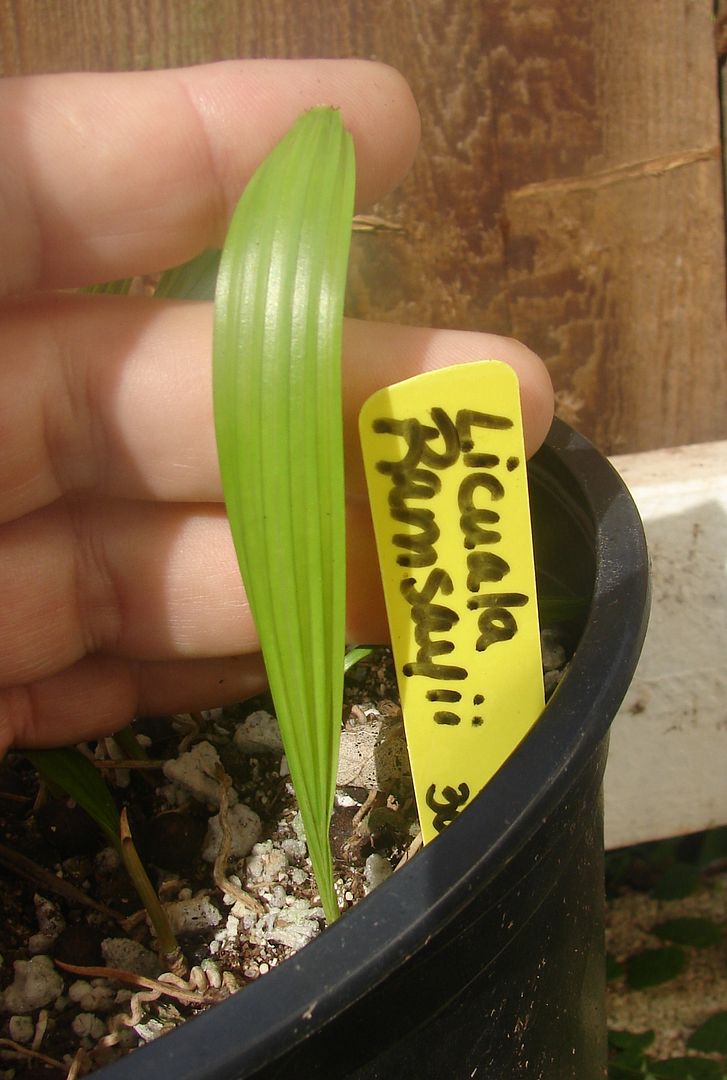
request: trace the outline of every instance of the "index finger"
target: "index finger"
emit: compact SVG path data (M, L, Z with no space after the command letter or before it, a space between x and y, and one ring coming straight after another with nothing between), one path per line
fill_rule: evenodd
M360 60L226 61L189 69L109 74L82 73L7 79L0 82L0 145L14 150L0 159L0 229L4 248L0 271L0 296L33 288L70 287L155 271L181 263L208 246L220 246L227 221L250 175L303 110L322 103L338 107L356 145L358 206L380 198L403 177L411 164L420 133L417 109L404 78L386 65Z

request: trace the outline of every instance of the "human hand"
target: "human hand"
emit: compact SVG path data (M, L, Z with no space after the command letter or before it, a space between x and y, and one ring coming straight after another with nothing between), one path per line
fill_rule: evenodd
M217 64L186 70L125 74L41 76L0 81L0 145L13 148L0 163L0 227L4 256L0 274L0 747L64 745L117 730L137 714L200 709L242 699L264 686L265 678L221 500L211 403L212 305L73 293L81 285L156 271L183 262L205 247L221 244L230 214L255 167L305 108L324 102L339 106L356 142L359 208L379 198L402 178L412 161L418 138L418 115L407 86L393 69L361 61L254 61ZM485 358L505 359L519 374L529 453L544 439L552 414L551 384L540 361L522 345L493 335L347 322L344 333L344 386L349 480L349 628L351 640L372 641L385 634L382 604L369 576L375 560L355 437L357 409L379 386L446 364Z

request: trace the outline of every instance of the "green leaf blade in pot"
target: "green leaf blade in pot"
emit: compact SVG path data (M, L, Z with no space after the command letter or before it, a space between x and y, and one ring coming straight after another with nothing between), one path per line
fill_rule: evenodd
M304 114L253 175L232 219L221 260L215 303L214 362L214 411L223 490L241 572L258 633L325 914L329 921L338 916L328 832L334 793L343 686L345 639L345 518L340 361L344 294L353 208L355 169L352 141L335 110L320 107Z

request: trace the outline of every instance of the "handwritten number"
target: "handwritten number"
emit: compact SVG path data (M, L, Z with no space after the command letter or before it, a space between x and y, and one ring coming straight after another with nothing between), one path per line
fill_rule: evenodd
M426 794L426 804L434 814L433 827L439 833L454 820L469 798L470 792L469 786L465 783L461 783L457 790L450 785L443 787L441 800L436 799L436 785L431 783Z

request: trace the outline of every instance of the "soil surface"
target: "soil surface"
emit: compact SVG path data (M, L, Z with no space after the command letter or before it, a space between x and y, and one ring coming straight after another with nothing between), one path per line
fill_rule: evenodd
M187 963L170 973L159 959L146 915L114 848L80 808L49 793L26 758L12 753L0 768L0 902L4 916L0 939L0 1077L80 1076L183 1023L186 1018L264 975L320 933L325 924L285 759L269 701L262 698L233 709L189 716L142 718L133 727L150 760L150 768L127 762L112 738L80 747L107 779L118 805L127 807L132 836L176 933ZM331 828L336 889L342 910L358 901L416 847L418 828L390 654L383 650L352 668L347 681L340 780ZM376 745L381 764L373 771L366 752Z
M115 850L80 809L48 792L25 757L12 753L0 767L0 902L4 916L0 933L0 1080L80 1076L169 1031L199 1011L261 977L321 932L324 923L290 780L269 701L261 698L234 709L190 716L142 718L133 726L150 759L150 767L128 767L113 739L82 747L108 781L117 803L127 807L133 838L173 923L187 966L171 974L159 959L145 913ZM339 786L332 828L337 895L342 909L356 903L418 848L418 830L392 664L383 650L353 667L347 679ZM688 1034L714 1011L727 1007L727 935L716 949L693 950L686 971L666 985L633 992L622 978L609 983L609 1028L655 1032L654 1056L683 1055ZM693 896L681 901L658 901L636 891L608 903L608 950L619 961L655 943L649 929L662 920L684 915L707 916L725 924L727 875L714 877ZM545 682L551 690L565 658L556 647Z

